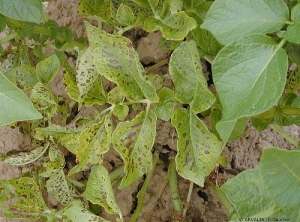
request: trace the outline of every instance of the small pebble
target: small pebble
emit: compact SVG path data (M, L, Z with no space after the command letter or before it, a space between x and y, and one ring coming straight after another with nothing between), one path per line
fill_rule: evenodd
M5 147L5 143L2 141L0 141L0 148L4 148Z

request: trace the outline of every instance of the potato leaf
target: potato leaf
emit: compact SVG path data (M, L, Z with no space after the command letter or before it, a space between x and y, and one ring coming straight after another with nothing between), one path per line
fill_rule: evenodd
M282 208L294 208L299 210L300 186L300 174L299 170L300 164L300 150L285 150L277 148L268 148L263 150L263 154L260 161L260 176L262 179L265 188L275 202Z
M105 209L108 213L119 214L121 215L121 212L116 202L113 191L112 186L110 181L110 177L107 170L101 165L96 165L91 168L91 173L88 180L87 184L85 197L91 202L94 204L98 204L104 207Z
M97 123L86 127L81 133L79 139L79 145L77 151L77 159L80 163L70 170L69 175L71 175L88 168L95 164L101 164L103 161L102 155L106 153L110 149L112 130L112 124L111 115L109 114L103 117L102 123Z
M26 95L19 89L15 86L0 72L0 102L1 106L0 115L0 126L7 125L17 121L30 120L39 119L43 117L33 106L33 105Z
M155 89L149 82L145 81L145 71L139 60L139 57L132 44L128 39L124 37L107 34L103 31L87 23L86 22L86 27L90 43L91 57L87 58L90 60L92 58L96 68L99 73L118 85L123 94L130 100L138 100L145 96L152 102L156 102L158 99Z
M45 210L49 210L45 202L37 184L36 184L32 178L26 177L19 177L21 178L12 179L8 181L6 180L0 180L0 208L3 214L7 218L15 218L31 220L36 220L40 219L41 215ZM13 201L7 201L11 199Z
M92 213L83 207L79 201L75 201L65 210L63 214L64 218L68 218L69 219L73 222L110 222Z
M71 129L67 129L64 127L56 125L54 125L54 124L50 126L45 128L37 128L35 129L36 133L34 135L35 138L39 140L44 140L49 136L51 136L59 140L60 143L64 146L71 152L74 154L77 154L77 148L79 144L78 138L80 134L81 130L76 128Z
M264 215L269 218L275 211L274 207L276 204L268 194L266 189L264 187L260 177L259 176L259 169L250 169L241 173L235 177L227 181L221 188L235 208L240 218L247 218L259 213L267 210L273 208L269 215Z
M120 123L113 134L113 139L112 139L114 147L120 154L124 161L125 165L125 170L126 176L123 178L119 188L124 188L128 186L134 182L138 179L143 175L151 170L152 166L152 155L151 150L154 143L156 130L156 124L157 118L153 110L148 110L147 112L145 111L140 112L133 120Z
M174 96L174 92L170 89L165 87L159 92L159 98L160 98L159 102L156 106L156 109L155 109L157 116L161 119L165 121L168 121L172 116L173 115L176 103L176 100Z
M286 80L286 74L288 66L288 58L285 51L268 36L257 35L242 38L226 46L219 52L214 61L212 67L214 82L219 95L220 100L223 107L223 117L222 121L227 121L249 116L259 114L271 108L277 101L283 92Z
M108 25L113 26L117 24L116 22L114 8L111 0L81 0L78 7L78 14L82 16L91 19L101 20L105 21Z
M203 74L199 56L196 45L194 41L186 41L181 44L173 53L170 59L169 71L175 87L175 96L180 103L190 104L192 110L198 113L207 110L215 102L215 98L211 91L208 89L207 85L206 80Z
M42 2L38 0L25 0L27 1L21 0L1 0L0 3L0 14L10 18L22 21L37 23L40 23L42 16L43 11Z
M58 58L55 54L53 54L45 59L45 60L39 62L36 66L36 74L39 81L44 84L48 84L56 75L58 72L60 68L60 62Z
M33 149L27 152L19 152L19 153L6 156L4 160L3 161L8 164L12 165L19 166L25 165L33 162L42 156L47 150L49 146L49 143L47 143L43 146L41 146Z
M121 4L118 9L117 11L116 18L119 23L124 26L128 26L134 23L135 19L134 13L132 12L131 8L124 4Z
M163 37L169 40L182 40L185 38L189 31L190 31L197 27L197 23L196 22L193 18L188 16L183 10L179 12L173 14L169 14L163 19L159 17L155 18L156 17L151 17L147 18L144 22L144 29L149 32L154 32L152 31L160 30L162 33Z
M225 45L242 36L259 34L263 34L275 32L282 28L289 17L289 12L286 4L281 0L216 0L212 5L209 10L201 27L201 28L209 30L217 39L221 44Z
M291 14L291 18L294 23L294 24L289 25L287 28L286 34L284 36L285 39L293 43L300 44L300 38L299 40L300 30L300 4L298 4L292 9Z
M70 190L70 186L67 181L65 177L65 175L63 169L56 169L51 172L49 176L49 178L46 183L46 187L49 194L50 194L58 201L64 206L66 206L74 201L74 199L72 195L72 191ZM44 176L47 174L44 175L42 174L39 175Z
M175 159L177 172L183 177L195 183L200 186L204 186L205 177L210 174L215 167L218 162L218 159L222 151L221 148L221 144L215 135L209 131L205 125L193 112L189 112L188 110L182 108L177 110L174 114L172 118L172 124L176 129L178 136L177 146L178 152Z
M34 68L32 66L28 65L21 65L23 66L13 68L3 74L7 77L7 78L20 88L25 91L30 90L38 81L36 76L36 72Z

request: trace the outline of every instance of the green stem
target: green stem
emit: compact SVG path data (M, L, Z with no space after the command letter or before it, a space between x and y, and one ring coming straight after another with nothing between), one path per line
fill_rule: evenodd
M281 41L277 46L275 50L275 52L281 48L282 48L286 41L287 40L283 39Z
M0 45L4 44L4 43L8 42L13 39L17 37L18 35L18 33L17 32L13 32L11 33L5 37L1 39L0 40Z
M114 171L110 173L110 180L113 187L121 178L122 178L125 173L124 172L124 166L122 166L118 168Z
M187 217L186 216L186 215L189 205L190 202L193 189L193 186L194 184L191 180L190 184L187 198L186 205L183 210L183 218Z
M145 69L146 73L149 73L155 70L156 69L161 67L168 63L168 59L165 59L161 61L150 67Z
M152 169L147 175L142 187L137 196L138 198L138 204L136 209L129 222L134 222L138 220L140 218L146 192L147 188L152 177L153 173L155 169L156 164L159 158L159 153L155 153L153 156L153 160Z
M172 203L175 211L180 212L182 215L183 209L182 202L181 202L178 189L177 179L176 168L176 164L174 159L173 158L170 162L168 170L167 176L169 183L169 187L170 187Z
M124 102L123 105L130 105L140 103L148 103L146 104L151 103L148 99L141 99L143 100L136 101Z
M43 13L42 17L45 23L46 22L49 20L48 16L45 12L44 10Z
M224 207L226 211L228 216L232 215L233 211L234 213L234 208L233 206L228 199L223 191L219 188L214 185L212 185L210 186L220 201Z
M282 113L283 113L290 116L300 116L300 108L289 107L285 107L281 109Z
M86 185L68 176L66 176L66 180L76 186L80 188L84 188L85 186Z
M272 123L268 125L270 126L270 127L279 134L284 137L284 138L295 146L297 147L299 144L299 142L295 140L292 136L287 133L278 125L274 123Z
M204 59L210 63L211 64L212 64L214 59L212 57L208 55L204 55Z

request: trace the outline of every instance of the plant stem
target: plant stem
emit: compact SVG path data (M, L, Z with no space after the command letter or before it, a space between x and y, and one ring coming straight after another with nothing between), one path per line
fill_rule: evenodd
M124 165L111 172L110 175L110 180L113 187L121 178L122 178L125 173L124 172Z
M13 32L11 33L5 37L1 39L0 40L0 45L4 44L4 43L8 42L18 36L18 33L17 32Z
M194 184L191 180L190 184L187 198L186 205L183 210L183 218L187 217L186 216L186 215L189 205L191 198L193 187Z
M152 66L145 69L146 73L149 73L160 67L161 67L168 63L168 59L165 59L161 61Z
M138 199L138 204L136 209L129 222L134 222L138 220L140 218L146 192L147 188L152 177L153 173L155 169L156 164L159 158L159 153L155 153L153 156L153 160L152 169L147 175L142 187L137 195Z
M182 202L181 202L179 194L177 181L176 166L175 161L173 158L170 162L168 170L167 176L169 183L171 194L172 203L175 211L180 212L182 215L183 209Z
M204 59L210 63L211 65L213 62L213 58L212 57L208 55L204 55Z
M233 213L234 209L233 205L230 202L222 190L214 185L212 185L210 186L220 201L224 207L226 211L228 216L229 216Z
M289 107L285 107L281 109L282 113L287 114L285 115L294 116L292 115L296 116L299 116L300 114L300 108Z
M275 131L282 136L288 141L294 145L296 148L299 144L299 142L295 140L292 136L287 133L278 125L274 123L269 124L269 126Z
M80 188L86 187L84 186L86 185L68 176L66 176L66 180L76 186Z

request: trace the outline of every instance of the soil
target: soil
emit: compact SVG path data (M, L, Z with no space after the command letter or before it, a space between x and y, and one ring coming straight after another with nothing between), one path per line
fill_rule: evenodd
M215 173L211 174L216 181L224 181L247 169L257 167L262 151L266 147L280 147L286 149L295 148L281 136L269 129L260 132L256 130L248 123L247 127L242 137L238 140L229 142L222 154L227 158L227 167L216 169L218 177ZM153 177L148 188L141 218L137 221L142 222L146 221L150 222L171 221L174 214L170 192L167 183L167 167L163 165L158 165L155 169ZM194 185L191 202L190 201L187 216L188 220L194 222L224 222L228 220L225 210L209 186L201 187ZM163 50L159 47L159 41L162 35L158 32L149 34L137 29L125 34L132 40L140 56L142 63L146 66L156 63L166 58L168 58L171 52ZM50 18L55 20L61 25L69 26L74 32L76 36L80 36L84 35L84 30L83 19L78 16L77 11L77 6L80 0L51 0L47 8L47 12ZM0 149L2 154L13 149L21 150L31 145L30 138L20 133L18 128L13 129L9 127L0 127ZM144 180L142 178L126 189L122 190L115 189L116 200L126 221L128 221L136 205L137 200L136 195ZM167 154L176 150L176 143L177 137L174 129L169 122L159 121L157 125L157 136L155 146L162 146L162 153ZM14 178L27 171L30 170L30 166L24 168L13 166L0 162L0 179L9 179ZM116 152L110 151L106 156L104 165L108 170L112 170L121 164L121 158ZM67 96L62 80L62 72L55 79L52 84L52 88L57 95ZM179 192L182 200L186 199L187 194L190 182L178 176ZM295 139L300 140L300 128L296 126L284 127L284 130L295 137ZM103 212L101 216L111 221L115 221L115 216ZM155 72L161 74L167 74L167 66L164 66ZM57 203L51 197L47 197L48 204L57 207ZM67 165L70 169L75 163L73 158L67 158L68 162ZM78 175L78 179L86 179L88 172L84 172ZM17 221L21 222L25 220L8 220L0 217L0 222ZM84 109L80 111L92 115L91 109ZM171 84L169 80L166 80L166 84Z

